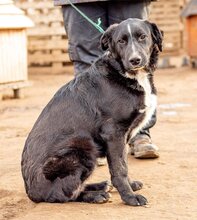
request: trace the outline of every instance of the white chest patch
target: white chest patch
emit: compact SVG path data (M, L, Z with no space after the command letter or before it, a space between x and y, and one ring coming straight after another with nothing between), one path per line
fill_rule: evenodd
M146 126L146 125L151 119L151 118L155 111L157 106L157 97L156 95L151 93L151 86L148 79L148 74L147 74L143 72L139 72L135 77L135 78L138 82L140 86L142 86L145 92L144 103L146 107L144 108L146 109L140 109L139 112L145 114L145 116L141 123L135 128L133 130L131 134L131 138L133 138L142 128Z

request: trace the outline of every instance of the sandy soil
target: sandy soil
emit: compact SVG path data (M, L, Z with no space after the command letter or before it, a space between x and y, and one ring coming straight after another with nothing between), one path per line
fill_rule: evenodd
M65 82L71 79L72 76L59 75L55 76L30 76L30 79L34 82L33 86L25 90L25 98L18 100L12 100L8 99L0 102L0 219L35 220L59 220L63 219L67 220L90 220L94 219L99 220L131 220L139 220L143 219L147 220L173 219L171 220L197 219L197 147L196 143L197 139L197 71L186 69L173 69L169 70L159 70L155 76L156 84L158 88L159 103L158 114L158 123L152 130L152 137L154 141L160 148L160 158L155 160L138 160L129 155L129 174L134 179L141 180L144 184L144 188L139 192L148 198L150 204L146 207L131 207L123 204L116 190L113 190L112 195L111 202L100 205L78 203L60 204L49 204L45 203L35 204L28 199L25 193L20 171L20 164L21 154L25 140L38 115L57 89ZM103 167L98 167L88 182L101 181L109 178L107 166Z

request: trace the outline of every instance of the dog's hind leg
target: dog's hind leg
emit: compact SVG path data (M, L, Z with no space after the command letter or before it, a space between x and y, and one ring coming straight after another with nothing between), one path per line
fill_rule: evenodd
M103 191L83 191L79 196L76 201L82 202L93 203L104 203L108 202L109 198L111 197L110 193Z
M110 192L113 188L112 184L108 181L102 181L104 182L90 184L86 184L84 188L84 191L99 191Z
M45 172L43 172L43 168L40 168L36 173L36 175L31 175L27 180L29 184L26 188L27 193L30 199L35 202L48 202L52 203L57 202L62 203L64 202L75 201L76 199L83 190L83 180L82 182L81 177L83 170L84 169L78 168L74 170L72 168L72 172L70 175L65 169L66 173L65 174L61 173L61 169L58 170L55 166L52 167L52 171L56 171L58 173L56 174L52 172L50 175L50 168L45 164L44 168ZM60 164L64 167L62 163Z
M108 201L111 196L109 193L113 188L113 186L107 181L102 181L104 182L90 184L86 184L84 188L83 192L81 192L81 193L77 199L77 201L81 202L94 203L104 203L108 202Z
M35 176L29 177L34 180L30 184L27 190L30 198L31 199L36 202L67 202L76 200L83 190L83 183L91 174L95 166L96 162L96 157L90 153L82 149L73 149L73 148L68 151L64 150L62 155L58 154L58 156L54 156L50 157L45 161L44 165L38 169Z
M94 203L104 203L108 202L108 201L111 196L109 192L113 189L113 186L107 181L102 181L104 182L90 184L86 184L84 187L84 189L81 193L77 199L77 201L81 202Z
M68 202L75 201L83 189L83 185L80 179L80 173L73 175L69 175L62 179L58 178L54 181L53 185L47 193L46 200L44 201L49 202Z

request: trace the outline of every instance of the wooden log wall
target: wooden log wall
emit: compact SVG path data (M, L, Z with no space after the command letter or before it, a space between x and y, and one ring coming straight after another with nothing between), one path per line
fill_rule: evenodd
M161 0L158 2L154 2L152 5L150 12L150 20L156 23L164 32L164 51L163 55L178 55L183 47L182 42L182 37L184 27L180 17L181 8L183 1L175 0Z
M25 11L28 16L34 21L35 27L28 30L28 58L29 68L30 72L37 73L55 73L72 72L73 70L69 58L67 51L68 51L68 42L63 25L63 21L60 7L55 7L52 0L15 0L16 5ZM150 20L158 24L160 28L164 31L165 35L163 56L175 56L183 53L184 49L183 36L184 28L183 23L180 17L180 13L184 5L187 0L160 0L151 4L150 16Z

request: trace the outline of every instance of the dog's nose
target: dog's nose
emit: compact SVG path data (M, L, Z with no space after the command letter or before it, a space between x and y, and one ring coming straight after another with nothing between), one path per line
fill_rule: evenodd
M139 57L133 57L129 59L129 62L134 66L138 66L141 62L141 58Z

